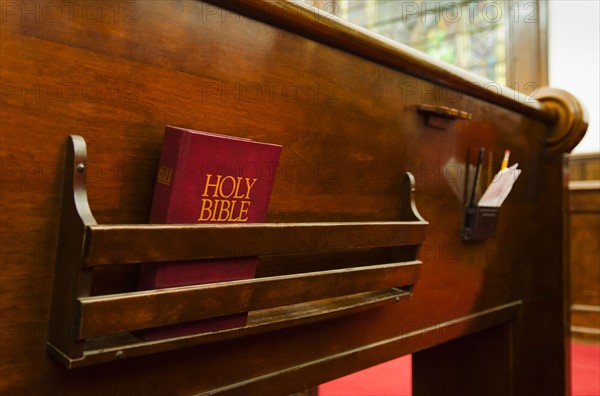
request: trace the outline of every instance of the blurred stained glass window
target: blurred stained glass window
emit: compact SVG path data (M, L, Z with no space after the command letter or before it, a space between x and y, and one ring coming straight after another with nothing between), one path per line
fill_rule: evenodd
M414 1L392 0L301 0L306 3L331 12L342 18L394 40L424 52L436 58L458 66L501 84L506 85L506 20L508 12L504 1L464 1L430 0Z

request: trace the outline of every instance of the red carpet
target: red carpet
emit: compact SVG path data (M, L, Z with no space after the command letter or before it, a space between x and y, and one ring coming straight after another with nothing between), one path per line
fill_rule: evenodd
M365 396L369 395L386 396L409 396L412 394L411 379L411 356L410 355L384 363L321 385L319 388L319 396Z
M572 342L571 346L572 362L572 396L600 396L600 345L592 345Z
M358 372L324 384L319 387L319 396L410 396L412 392L411 385L411 356L407 356ZM600 396L600 346L580 343L572 343L572 396Z

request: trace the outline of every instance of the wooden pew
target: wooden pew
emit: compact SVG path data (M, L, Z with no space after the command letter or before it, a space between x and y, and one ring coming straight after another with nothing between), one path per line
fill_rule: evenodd
M225 394L286 395L412 352L414 395L564 395L568 390L568 278L565 211L567 201L563 154L571 150L586 132L587 120L579 101L564 91L542 88L533 98L507 89L300 4L277 1L215 1L39 2L2 4L2 180L1 355L0 392L8 394L106 395ZM168 124L272 142L284 146L269 210L268 224L249 227L146 226L164 127ZM218 246L234 236L244 252L261 255L256 280L157 292L135 292L139 265L149 261L204 257L196 241L211 240ZM482 146L499 154L508 147L524 172L497 217L496 236L477 242L464 242L460 236L464 219L463 170L466 152ZM250 325L245 328L144 344L129 333L135 329L250 309ZM193 305L215 295L230 299L194 310Z
M588 154L584 153L569 155L569 208L570 240L570 260L571 334L574 340L589 342L600 342L600 286L597 280L600 275L600 249L597 243L592 242L600 238L600 153Z

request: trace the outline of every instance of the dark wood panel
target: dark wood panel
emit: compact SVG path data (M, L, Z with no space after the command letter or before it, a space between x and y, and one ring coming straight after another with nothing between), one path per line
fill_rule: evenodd
M512 375L513 370L512 331L510 324L505 324L479 333L469 338L462 338L413 354L412 363L414 374L413 396L428 395L456 394L465 395L487 395L504 396L514 394L513 389L514 385ZM430 370L440 373L434 379L428 376ZM490 366L497 367L494 371L488 370ZM453 370L446 370L447 367L453 367Z
M571 324L571 331L574 338L586 341L597 341L600 336L600 284L598 280L600 276L600 180L570 181L569 190L570 208L569 212L570 228L570 242ZM590 157L586 156L580 158L580 165L586 165ZM587 173L586 167L582 166L580 176L585 177ZM571 156L570 161L571 170L573 165Z
M358 348L337 354L333 354L313 364L291 367L280 370L277 374L285 379L274 387L268 378L256 378L248 383L234 383L215 390L226 395L238 395L242 390L258 395L273 393L284 395L288 394L293 388L290 383L298 377L321 380L322 383L333 373L336 378L361 369L365 363L370 365L389 360L393 357L404 355L409 351L419 351L456 339L457 334L468 335L476 334L491 327L504 324L513 320L518 313L520 302L514 302L509 304L443 323L430 327L420 328L397 337L390 338L382 342L362 345ZM492 348L502 351L503 356L507 354L502 345L493 344ZM447 373L454 370L454 366L446 365L440 368ZM427 383L432 383L431 376L427 376ZM506 389L508 384L502 384L500 389ZM494 378L493 382L498 383L502 379ZM357 354L362 355L362 360L356 359ZM488 378L493 376L493 373L487 373ZM468 389L468 385L465 381L464 389ZM424 371L431 373L431 367Z
M600 342L600 305L591 305L573 304L571 307L571 330L575 338L590 341Z
M571 181L600 180L600 153L574 153L569 156L569 175Z
M570 214L575 215L578 213L600 213L600 180L594 181L573 181L569 183L570 197Z
M600 306L600 284L597 282L600 277L600 248L598 242L600 235L600 213L596 214L577 215L571 217L571 292L573 304L579 304Z

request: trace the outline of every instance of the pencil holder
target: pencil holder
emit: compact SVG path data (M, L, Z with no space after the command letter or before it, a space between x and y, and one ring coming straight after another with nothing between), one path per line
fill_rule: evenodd
M500 207L484 207L476 206L474 207L466 207L463 228L461 234L463 241L480 241L495 236L496 230L496 225Z

